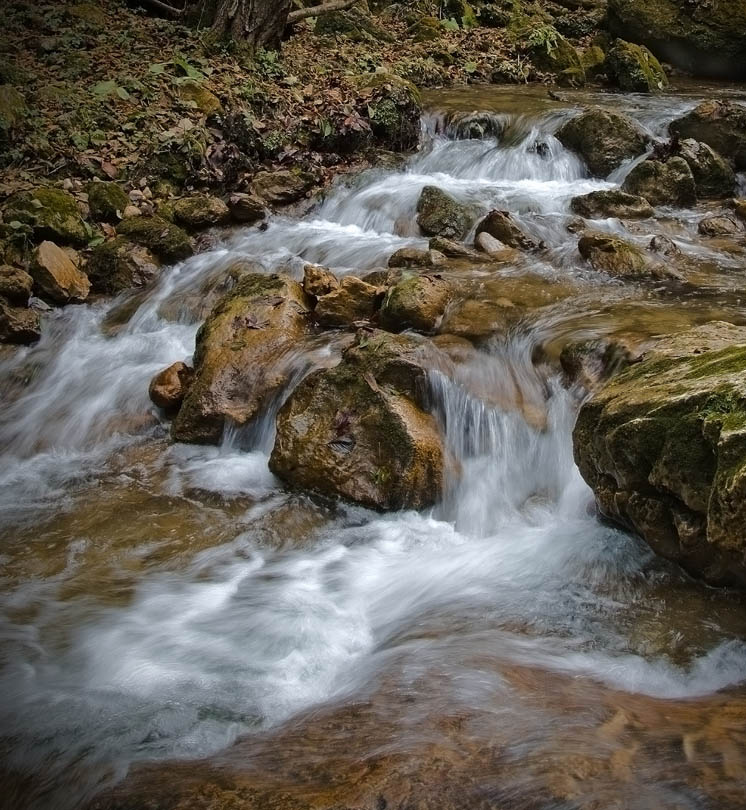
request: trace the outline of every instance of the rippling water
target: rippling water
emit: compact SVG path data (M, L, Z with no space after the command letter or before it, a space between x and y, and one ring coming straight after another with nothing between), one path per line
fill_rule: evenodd
M62 810L84 806L94 793L123 779L133 766L225 753L238 738L263 741L244 761L280 766L289 751L312 772L318 755L365 758L383 750L377 737L393 722L398 755L412 755L434 742L433 718L480 717L479 737L504 742L508 807L535 793L537 807L575 808L580 800L551 787L568 769L556 752L589 756L583 745L602 721L585 713L609 700L628 717L647 711L636 749L645 785L616 805L601 799L592 807L744 807L746 793L714 794L698 770L696 785L666 772L662 760L685 756L691 702L725 690L741 703L746 672L746 615L741 597L694 584L631 537L599 522L572 459L571 428L584 392L565 387L555 362L558 349L569 338L628 334L639 340L717 317L742 323L746 252L700 242L695 228L702 211L658 211L657 221L635 225L631 237L646 245L652 232L669 233L692 261L695 284L676 290L624 287L583 267L566 226L572 196L620 184L629 165L605 180L588 179L582 162L562 147L552 133L590 94L569 94L567 102L549 102L537 91L492 89L435 94L423 123L423 148L398 170L373 170L341 182L306 217L274 216L266 229L237 229L216 249L167 270L150 290L47 315L40 344L0 355L2 560L0 711L4 791L2 806ZM413 227L417 197L425 184L437 185L482 213L494 207L512 211L525 230L548 244L544 259L526 258L509 270L477 265L455 270L487 298L520 292L538 308L508 331L431 374L432 405L463 472L432 512L384 515L287 492L266 468L274 428L271 413L249 432L228 431L219 449L167 444L167 427L146 397L149 379L161 368L191 356L197 329L237 259L300 276L305 262L323 263L341 274L378 268L402 245L426 246ZM625 109L656 135L698 100L694 93L658 97L604 96L600 102ZM470 140L448 123L453 112L474 109L498 115L504 136ZM335 339L328 336L297 347L298 373L335 361ZM363 704L377 707L372 720L363 711L350 728L338 719L309 734L308 711L353 712ZM712 742L729 785L728 756L744 764L746 740L730 736L722 751ZM678 736L677 755L646 750L667 721ZM497 776L475 754L476 780L488 793ZM618 800L615 772L598 778ZM724 705L720 697L701 711L714 718ZM586 704L572 693L572 683L585 683ZM574 730L546 753L559 728ZM595 225L621 232L621 223L608 219ZM552 762L549 777L536 763Z

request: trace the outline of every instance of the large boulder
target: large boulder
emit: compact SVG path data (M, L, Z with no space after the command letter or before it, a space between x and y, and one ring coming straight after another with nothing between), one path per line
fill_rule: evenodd
M173 438L178 441L213 444L220 441L226 421L242 427L254 420L285 386L293 372L293 350L306 331L309 302L300 284L283 276L249 273L240 278L231 292L219 301L197 334L194 362L195 377L172 428Z
M682 157L673 157L664 162L659 160L649 159L641 162L630 171L622 187L625 192L643 197L653 205L684 207L690 207L696 204L697 197L694 177L688 163Z
M566 122L557 133L557 137L563 145L579 154L583 158L593 176L605 177L622 163L638 156L644 152L649 139L646 135L634 122L620 114L599 108L591 108Z
M426 274L418 275L405 276L389 289L382 306L379 319L382 326L392 331L402 331L406 329L412 329L423 332L434 332L438 326L451 296L450 285L439 276Z
M417 204L417 221L422 232L429 236L439 236L449 239L462 240L470 228L471 219L468 207L458 202L448 194L435 186L425 186L422 191Z
M87 298L91 286L88 277L76 265L66 251L50 241L43 241L34 252L30 266L30 273L34 281L34 286L40 297L56 304L79 303Z
M144 246L165 262L178 262L190 257L194 251L189 235L181 228L158 216L143 216L127 219L120 223L117 229L119 235L125 236L132 242Z
M729 101L709 100L700 104L696 108L670 124L670 132L677 135L682 139L690 138L706 143L721 155L728 157L739 171L746 171L746 106Z
M40 187L28 192L20 192L11 196L3 207L3 215L5 222L17 221L30 226L36 239L52 240L60 244L70 244L76 246L83 246L89 241L90 232L82 218L75 198L62 189L47 187Z
M160 266L158 261L148 248L133 243L124 237L118 237L93 248L86 266L86 270L93 289L97 292L114 295L128 288L145 286L158 275Z
M736 183L735 174L727 160L705 143L689 138L680 142L678 155L688 163L694 178L697 197L702 199L711 198L726 198L732 196Z
M347 350L337 367L313 373L298 386L278 414L276 439L270 460L270 470L291 485L350 500L378 510L419 509L433 505L441 496L444 484L445 450L434 418L426 412L428 352L433 350L428 340L411 335L398 335L376 332L363 333L355 345Z
M524 250L536 250L541 246L532 238L523 232L513 219L512 215L508 211L491 210L479 224L476 229L475 238L482 233L487 233L495 239L507 246Z
M25 345L37 341L40 337L40 316L38 311L29 308L13 305L4 298L0 297L0 342Z
M571 201L571 210L578 215L590 219L612 218L629 219L644 219L654 216L654 210L650 204L645 198L627 193L619 189L601 190L575 197Z
M615 35L647 45L660 58L696 75L742 78L746 77L746 6L742 0L710 0L706 2L693 2L685 0L609 0L608 9L609 27Z
M623 90L630 92L654 92L663 90L668 84L668 79L660 63L652 53L646 47L621 40L617 40L607 54L605 62L605 70L608 78L613 81Z
M746 588L746 382L746 328L723 323L711 323L662 340L641 362L628 367L581 408L573 436L575 459L585 480L592 486L600 511L607 517L641 535L656 552L679 563L691 573L714 584L736 584Z

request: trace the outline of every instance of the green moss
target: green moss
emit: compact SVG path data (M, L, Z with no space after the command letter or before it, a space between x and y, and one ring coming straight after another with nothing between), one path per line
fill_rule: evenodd
M190 257L193 253L192 245L187 233L178 227L157 216L148 217L142 216L125 220L118 226L118 233L128 237L131 241L145 246L166 262L177 262Z
M87 189L89 205L92 218L97 221L112 223L118 222L123 212L129 203L129 198L120 186L112 182L93 182L88 185Z
M30 226L36 239L47 239L66 244L81 246L87 243L91 234L90 228L83 222L75 198L61 189L41 187L31 192L23 192L10 197L2 210L6 222L17 221Z
M668 84L668 80L664 70L653 54L645 47L618 39L606 57L605 68L608 77L617 82L621 89L631 92L655 92L664 89Z

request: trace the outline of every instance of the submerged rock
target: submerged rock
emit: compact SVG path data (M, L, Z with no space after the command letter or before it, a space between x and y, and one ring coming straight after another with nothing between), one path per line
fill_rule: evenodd
M119 236L115 239L96 246L91 252L86 269L93 289L97 292L114 295L128 288L145 286L159 274L160 264L148 248L133 243L124 237Z
M13 305L4 298L0 296L0 341L13 344L30 344L40 339L40 313L34 309Z
M375 332L362 335L356 345L347 350L338 366L313 373L298 386L278 414L276 439L270 460L271 471L291 485L350 500L378 510L419 509L433 505L443 493L445 454L441 436L433 417L426 410L428 341L412 335L397 335Z
M583 159L594 176L605 177L625 161L635 158L644 152L649 139L636 124L624 116L614 112L595 107L589 109L565 123L557 133L557 137L563 145L579 154Z
M124 213L130 203L130 199L124 191L116 182L90 182L86 188L91 217L98 222L116 223L124 217Z
M682 157L673 157L666 161L648 159L635 166L626 178L622 188L625 192L643 197L653 205L662 205L682 207L689 207L696 204L696 188L693 174L687 162Z
M649 277L663 279L674 279L679 277L676 272L662 265L652 262L645 252L637 246L611 234L598 231L588 231L581 236L578 245L579 252L595 269L617 278L627 278L631 279Z
M736 584L746 588L746 422L746 329L723 323L712 323L663 339L641 362L623 371L581 408L573 436L575 459L585 480L592 486L601 513L641 535L656 553L678 562L691 573L714 584Z
M30 192L20 192L10 197L3 207L3 217L6 222L17 221L30 226L37 239L52 240L61 244L70 244L76 246L84 246L89 240L89 231L82 218L75 198L62 189L46 187L40 187Z
M67 252L50 241L43 241L34 253L30 267L30 273L34 281L34 285L40 296L56 304L78 303L84 301L87 297L91 286L88 277L73 262Z
M383 296L383 291L376 287L354 276L344 276L337 287L319 298L315 310L315 317L320 324L329 327L339 327L352 325L356 322L370 319L375 313L379 307Z
M482 233L487 233L495 239L507 246L524 250L537 250L540 246L535 240L524 233L514 221L512 215L506 211L491 210L487 215L478 225L476 231L476 238Z
M706 217L699 222L698 226L698 230L701 235L709 237L731 236L744 231L743 227L733 216L723 215L714 215Z
M468 207L458 202L445 192L434 186L425 186L422 191L417 204L417 221L423 233L429 236L439 236L449 239L463 239L470 228L471 219Z
M732 196L736 181L735 173L727 161L707 144L690 138L679 142L679 154L689 165L695 181L697 198L724 198Z
M662 90L668 86L668 79L660 63L648 48L622 40L617 40L607 54L605 62L605 70L607 77L616 83L623 90L630 92L654 92Z
M382 306L379 320L383 327L392 331L402 331L409 328L422 332L433 332L438 327L451 295L450 285L438 275L407 275L389 289Z
M611 218L630 219L644 219L654 216L654 210L648 201L643 197L627 193L619 189L594 191L581 196L574 197L571 201L571 210L578 215L591 219Z
M218 302L197 334L194 362L195 377L172 428L172 437L178 441L212 444L219 443L227 420L238 426L247 424L256 418L284 388L292 373L292 353L298 341L305 334L310 303L300 284L282 276L250 273L240 277L232 291Z
M693 110L670 124L670 132L677 135L682 139L692 139L706 143L718 153L728 157L738 171L746 171L746 106L728 101L710 100L702 103Z
M194 379L194 370L183 362L176 362L153 377L149 386L149 397L154 404L168 413L174 413L181 405Z
M119 224L117 230L119 234L127 237L131 241L147 248L165 262L174 262L181 261L193 255L194 250L190 239L187 233L179 227L158 216L141 216L125 220Z
M25 305L28 301L30 297L33 285L33 279L30 274L18 268L3 264L0 268L0 297L4 298L11 303Z

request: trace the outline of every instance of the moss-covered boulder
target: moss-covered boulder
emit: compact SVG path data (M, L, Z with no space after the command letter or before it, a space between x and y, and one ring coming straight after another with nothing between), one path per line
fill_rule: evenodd
M207 228L226 224L230 218L230 214L227 204L218 198L208 195L196 195L189 197L181 198L167 204L169 216L174 222L191 232L202 230Z
M445 470L445 449L434 418L426 412L428 355L432 348L424 338L375 332L362 333L357 343L345 352L339 366L311 374L295 390L278 414L276 439L270 460L270 470L293 486L353 501L377 510L420 509L433 505L443 493Z
M48 239L63 244L82 246L89 240L90 232L82 218L75 198L63 190L49 187L40 187L29 192L21 192L11 196L3 207L3 215L5 222L18 221L29 226L32 230L34 237L40 240Z
M252 422L284 388L295 369L295 347L306 331L310 303L300 284L283 276L249 273L239 278L233 290L218 302L197 334L194 362L195 378L172 427L172 437L178 441L212 444L220 442L226 423L242 426Z
M181 261L193 255L193 247L188 234L181 228L158 216L142 216L127 219L120 223L117 229L118 234L127 237L130 241L145 247L165 262L174 262Z
M420 267L436 267L445 263L446 257L438 251L430 249L426 250L413 247L406 247L398 250L388 259L388 267L393 268Z
M270 205L282 206L296 202L304 197L314 187L315 179L312 174L300 171L281 170L272 172L266 171L257 173L252 180L252 189L256 195Z
M34 289L40 297L55 304L80 303L87 298L91 286L86 274L81 271L66 251L50 241L44 241L38 246L33 255L29 270L34 282Z
M603 74L605 67L606 54L600 46L596 45L592 45L580 52L581 63L587 79L593 79Z
M417 147L420 135L420 121L422 110L421 98L418 90L411 82L389 73L369 73L357 77L352 80L366 104L368 110L372 132L378 145L393 151L408 151Z
M344 276L338 286L319 298L315 310L316 320L321 324L328 327L343 327L372 318L379 307L383 296L383 291L376 287L354 276Z
M653 278L657 279L678 278L678 274L673 270L655 262L639 247L616 236L601 231L586 231L579 240L578 249L582 257L588 261L594 269L616 278L631 279Z
M736 183L735 173L727 160L705 143L690 139L685 139L679 143L679 155L688 163L694 178L697 197L701 199L716 198L726 198L732 196Z
M642 361L627 368L581 408L573 436L575 458L581 473L594 491L598 507L605 516L642 536L655 552L680 563L689 572L714 584L734 584L746 587L746 353L746 329L723 323L712 323L662 340Z
M122 188L115 182L91 182L86 188L91 216L96 222L116 223L123 218L124 211L130 204L129 198Z
M86 266L86 271L94 291L105 294L114 295L126 289L145 286L155 279L159 273L160 264L148 248L134 243L121 236L93 248Z
M20 306L14 306L4 298L0 297L0 342L4 343L25 345L36 342L40 337L40 314L35 310Z
M579 154L584 160L593 176L605 177L624 162L639 156L644 152L649 139L633 121L618 113L594 107L567 121L557 132L557 137L563 145Z
M13 304L17 304L25 305L28 301L30 297L33 285L33 279L30 274L16 267L5 265L0 265L0 296Z
M539 243L525 233L515 222L511 214L507 211L491 210L480 222L477 227L475 236L478 237L481 233L485 232L505 245L522 250L535 250L540 247Z
M656 92L665 89L668 85L668 79L660 63L648 48L622 40L617 40L607 54L605 62L604 70L608 78L615 83L623 90L630 92Z
M477 25L477 17L473 5L465 0L445 0L441 4L441 9L443 14L446 18L456 21L462 28L471 28Z
M579 53L567 39L553 29L549 29L554 33L551 37L545 41L533 43L529 37L528 51L532 62L539 70L556 74L558 83L567 86L582 86L585 82L585 73Z
M223 112L223 108L222 104L215 94L213 93L200 82L193 79L185 79L178 87L179 98L188 105L196 109L204 115L208 117Z
M440 236L450 239L462 240L470 228L471 218L469 207L460 203L448 194L435 186L425 186L422 191L417 204L417 222L422 232L428 236Z
M436 332L451 297L450 285L441 276L430 274L406 274L387 293L381 308L379 319L381 326L395 332L411 329L427 333Z
M742 0L710 0L706 2L692 2L688 0L608 0L608 21L610 29L615 35L647 45L660 58L698 76L715 76L736 79L746 77L746 6Z
M580 216L591 219L611 218L630 219L645 219L653 216L654 210L648 201L643 197L629 194L619 189L597 191L575 197L571 201L571 210Z
M26 105L23 96L12 85L0 84L0 147L7 147L11 142L15 133L20 127L26 112Z
M696 187L693 174L687 162L682 157L674 157L664 162L659 160L648 159L635 166L626 178L622 188L627 193L643 197L653 205L684 207L690 207L697 203Z
M746 171L746 106L729 101L711 100L702 103L693 110L672 122L669 128L671 133L677 135L682 139L690 138L706 143L721 155L728 157L738 171Z
M417 19L410 29L410 33L415 42L431 42L440 38L444 32L437 17L424 16Z

